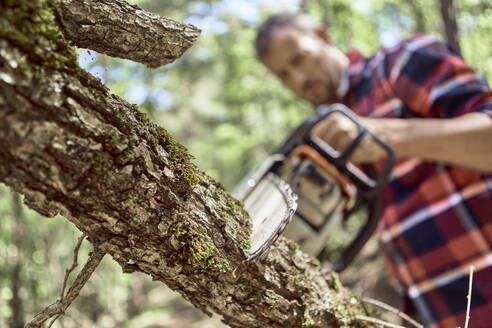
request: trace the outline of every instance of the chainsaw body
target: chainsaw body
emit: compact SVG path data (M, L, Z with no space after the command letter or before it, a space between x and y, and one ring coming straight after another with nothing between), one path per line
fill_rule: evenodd
M342 251L340 257L330 264L335 271L341 271L350 263L370 237L377 226L382 210L382 189L386 183L394 162L394 152L389 146L362 126L348 108L339 104L324 107L321 114L305 121L295 130L275 154L269 157L256 169L244 178L233 191L233 195L243 201L252 218L261 217L263 213L274 210L280 203L273 202L272 187L268 188L268 181L273 174L286 182L297 196L297 208L290 223L282 227L283 235L299 243L302 250L314 256L322 258L327 240L337 227L343 226L349 216L363 208L366 216L364 223L351 241ZM336 112L343 113L358 127L358 134L346 149L337 151L313 134L313 128L324 119ZM350 156L365 138L371 138L389 154L383 168L378 170L370 165L359 167L349 161Z

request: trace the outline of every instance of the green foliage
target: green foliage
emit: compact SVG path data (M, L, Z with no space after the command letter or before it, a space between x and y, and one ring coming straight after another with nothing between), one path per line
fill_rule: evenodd
M490 48L492 33L492 1L480 1L466 0L461 2L461 12L459 22L459 26L461 34L461 44L462 54L468 63L485 75L490 84L492 81L492 58Z

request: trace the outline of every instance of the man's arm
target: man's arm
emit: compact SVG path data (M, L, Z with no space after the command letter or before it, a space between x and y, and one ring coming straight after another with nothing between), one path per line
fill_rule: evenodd
M492 121L487 114L480 113L470 113L455 118L445 119L394 119L360 118L361 123L393 147L398 157L414 157L433 162L439 162L469 168L488 173L492 173ZM386 155L372 145L372 151L378 156L371 156L373 160L381 158ZM362 158L354 158L354 160L366 161ZM371 147L367 143L364 147Z
M359 117L360 123L391 146L399 158L412 157L431 162L441 162L446 164L460 166L492 174L492 120L486 113L476 113L469 113L455 118L443 119L423 119L419 118L407 119L373 118ZM344 150L357 134L357 127L347 118L340 114L332 114L315 127L313 133L336 150ZM354 163L373 163L387 156L387 152L370 138L366 138L350 158Z

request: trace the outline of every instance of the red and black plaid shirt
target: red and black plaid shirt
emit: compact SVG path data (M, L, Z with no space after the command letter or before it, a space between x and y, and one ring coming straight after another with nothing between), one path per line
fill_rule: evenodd
M385 192L386 205L380 227L380 238L387 253L391 271L395 275L423 321L430 327L464 327L470 265L475 266L470 317L470 326L474 328L492 328L492 176L471 170L413 159L398 159ZM492 93L485 80L445 45L428 35L418 35L391 48L381 50L370 58L364 58L357 50L349 53L350 65L348 71L349 87L343 102L356 113L363 116L397 118L451 118L471 112L482 112L492 117Z

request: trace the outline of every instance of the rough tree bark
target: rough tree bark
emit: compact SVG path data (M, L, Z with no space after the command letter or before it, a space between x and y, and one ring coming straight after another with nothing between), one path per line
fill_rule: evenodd
M445 34L446 34L447 41L458 54L461 54L461 50L459 41L457 21L456 18L456 11L452 0L439 0L442 20L443 20Z
M61 12L60 21L65 36L72 41L77 47L88 48L112 56L133 60L143 63L150 67L158 67L172 62L183 55L186 50L193 45L200 32L196 27L169 19L163 18L154 14L144 11L121 0L58 0Z
M188 152L162 128L151 123L133 106L109 92L98 80L78 67L74 50L66 43L59 27L61 23L67 36L78 44L114 55L122 50L126 56L153 66L166 61L154 60L156 50L141 50L140 46L147 46L147 42L137 42L134 50L116 49L119 40L129 40L158 26L156 17L118 1L92 1L4 0L0 5L0 181L25 196L25 204L49 218L60 213L87 235L90 242L113 257L127 274L139 270L164 283L206 313L211 311L222 315L225 323L233 327L374 327L361 316L369 315L358 299L341 286L335 274L320 267L318 262L304 254L291 242L281 238L266 258L255 264L245 264L244 259L249 247L250 221L240 203L229 196L221 185L195 167ZM140 29L122 28L118 41L111 38L114 21L135 23ZM83 16L87 26L75 34L69 20ZM191 27L179 27L179 31L191 31ZM96 46L92 47L93 38L99 36ZM169 53L174 53L174 44L170 43ZM161 44L149 47L166 47Z

